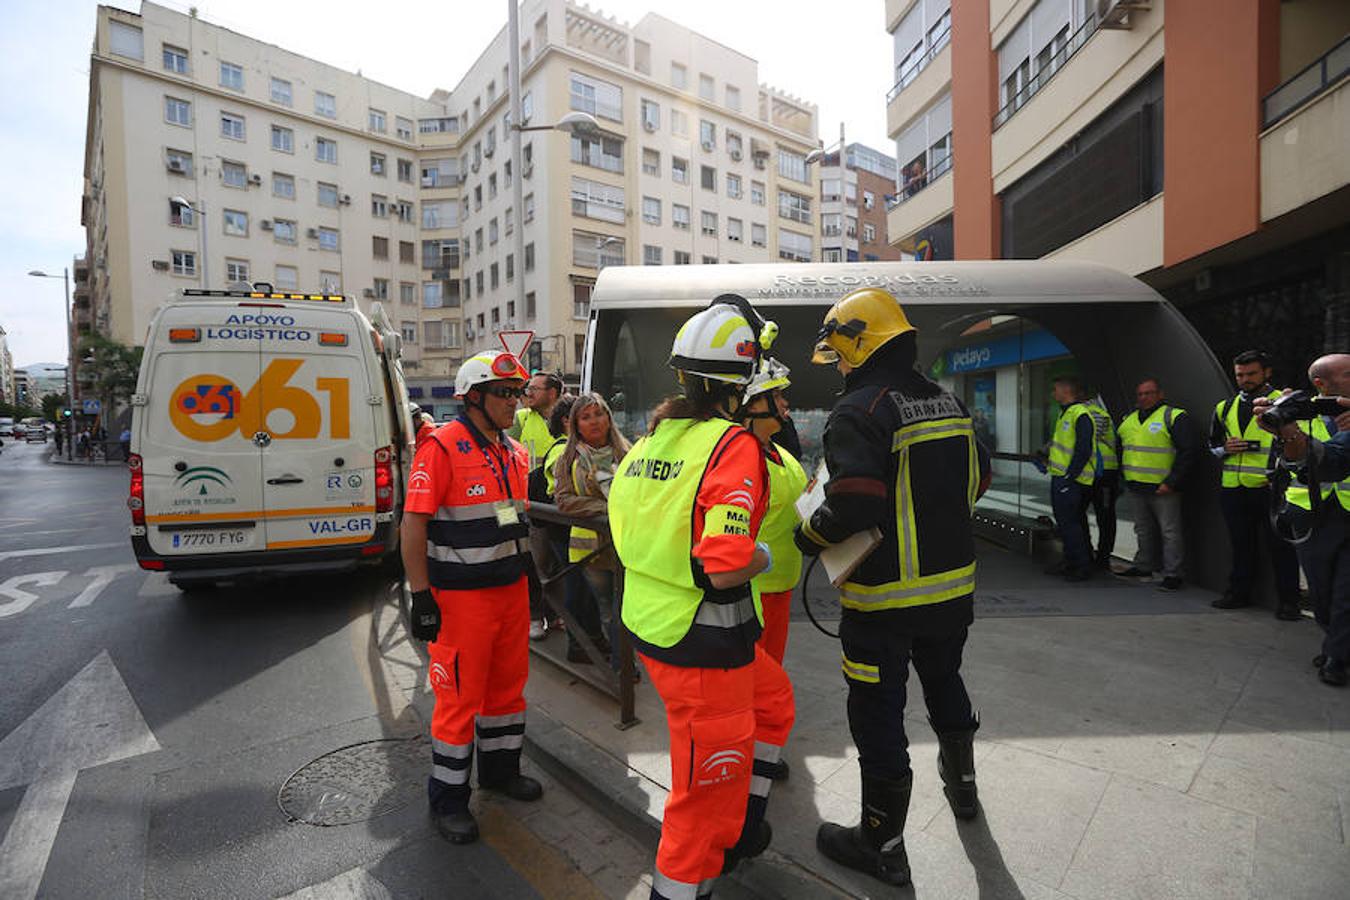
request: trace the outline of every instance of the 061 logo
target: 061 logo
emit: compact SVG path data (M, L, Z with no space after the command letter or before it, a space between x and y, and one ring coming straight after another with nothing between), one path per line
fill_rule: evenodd
M486 488L484 484L479 483L470 486L466 491L466 497L479 497L486 494Z
M273 439L311 439L319 436L324 416L319 400L310 391L289 383L305 360L278 358L270 362L246 393L227 376L203 373L185 378L173 391L169 399L169 415L174 427L187 439L205 442L219 441L236 434L250 440L256 432L269 427L269 417L278 410L290 415L289 428L282 429L273 424ZM314 382L314 390L327 395L329 437L337 440L350 438L350 384L347 378L319 377Z

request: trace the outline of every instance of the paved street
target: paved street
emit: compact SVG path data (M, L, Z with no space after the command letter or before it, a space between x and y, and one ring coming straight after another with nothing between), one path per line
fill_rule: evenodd
M406 745L423 730L409 699L425 681L386 604L388 586L371 576L182 595L162 575L141 572L132 561L128 542L124 467L57 466L46 460L51 446L6 442L0 461L0 649L5 687L0 701L0 897L50 897L372 897L620 897L647 892L638 882L650 851L626 838L541 772L549 787L544 802L532 806L479 798L485 841L468 848L449 848L429 827L422 798L424 747ZM326 753L375 740L354 783L323 781L297 809L316 820L357 819L331 828L306 824L283 812L278 795L290 775ZM384 813L365 819L363 803ZM602 854L612 867L590 863Z

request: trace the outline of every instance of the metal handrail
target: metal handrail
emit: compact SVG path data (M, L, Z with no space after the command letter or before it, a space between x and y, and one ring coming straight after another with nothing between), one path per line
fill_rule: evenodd
M1097 30L1099 25L1095 11L1089 10L1085 21L1070 37L1064 46L1050 58L1046 73L1040 71L997 112L993 119L993 129L997 130L1037 93L1043 88L1086 43Z
M617 568L614 582L616 595L614 639L618 642L619 668L616 673L611 670L608 659L602 654L567 610L553 605L548 591L540 591L552 612L562 619L569 634L583 649L592 662L592 667L579 668L549 652L545 647L531 643L530 651L618 701L621 715L615 726L624 730L639 723L635 710L635 676L636 668L632 643L622 623L623 593L623 569L615 554ZM562 512L556 505L531 501L528 512L531 521L588 528L600 535L599 545L579 561L558 560L563 567L546 576L541 573L539 579L543 588L565 579L570 573L584 567L612 546L612 541L602 537L608 534L609 522L607 516L580 516Z
M897 82L887 94L886 99L888 104L906 87L915 80L920 72L927 67L946 46L950 41L951 30L950 25L941 32L926 52L914 60L903 70L899 74Z
M1263 129L1271 127L1306 104L1350 72L1350 34L1348 34L1323 55L1277 87L1262 99ZM1314 74L1318 77L1314 81L1305 77Z
M889 202L886 207L888 211L894 209L924 190L952 168L953 154L949 152L930 170L901 187L900 192L895 198L893 202Z

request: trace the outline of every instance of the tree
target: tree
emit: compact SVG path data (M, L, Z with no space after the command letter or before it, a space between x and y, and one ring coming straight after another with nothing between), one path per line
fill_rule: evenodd
M80 345L82 360L80 368L80 382L89 384L89 392L100 400L104 409L103 420L108 422L116 405L128 402L135 389L143 351L142 347L129 347L103 335L93 334L82 338Z
M41 413L43 418L51 422L56 423L60 421L60 409L68 405L67 395L63 394L47 394L42 399L42 408Z

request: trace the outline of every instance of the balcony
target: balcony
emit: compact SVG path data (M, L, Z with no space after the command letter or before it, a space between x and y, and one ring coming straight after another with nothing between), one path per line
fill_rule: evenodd
M954 180L951 174L953 157L949 154L939 160L924 174L911 179L902 189L896 199L887 205L887 231L894 239L907 237L938 220L952 213L954 206Z
M1260 136L1261 220L1267 221L1350 185L1350 116L1350 38L1346 38L1306 69L1291 78L1265 98L1261 107L1267 128Z
M893 139L919 114L930 107L950 86L952 74L952 54L949 29L929 52L920 57L921 65L912 66L907 81L905 73L887 96L887 122L888 136Z

